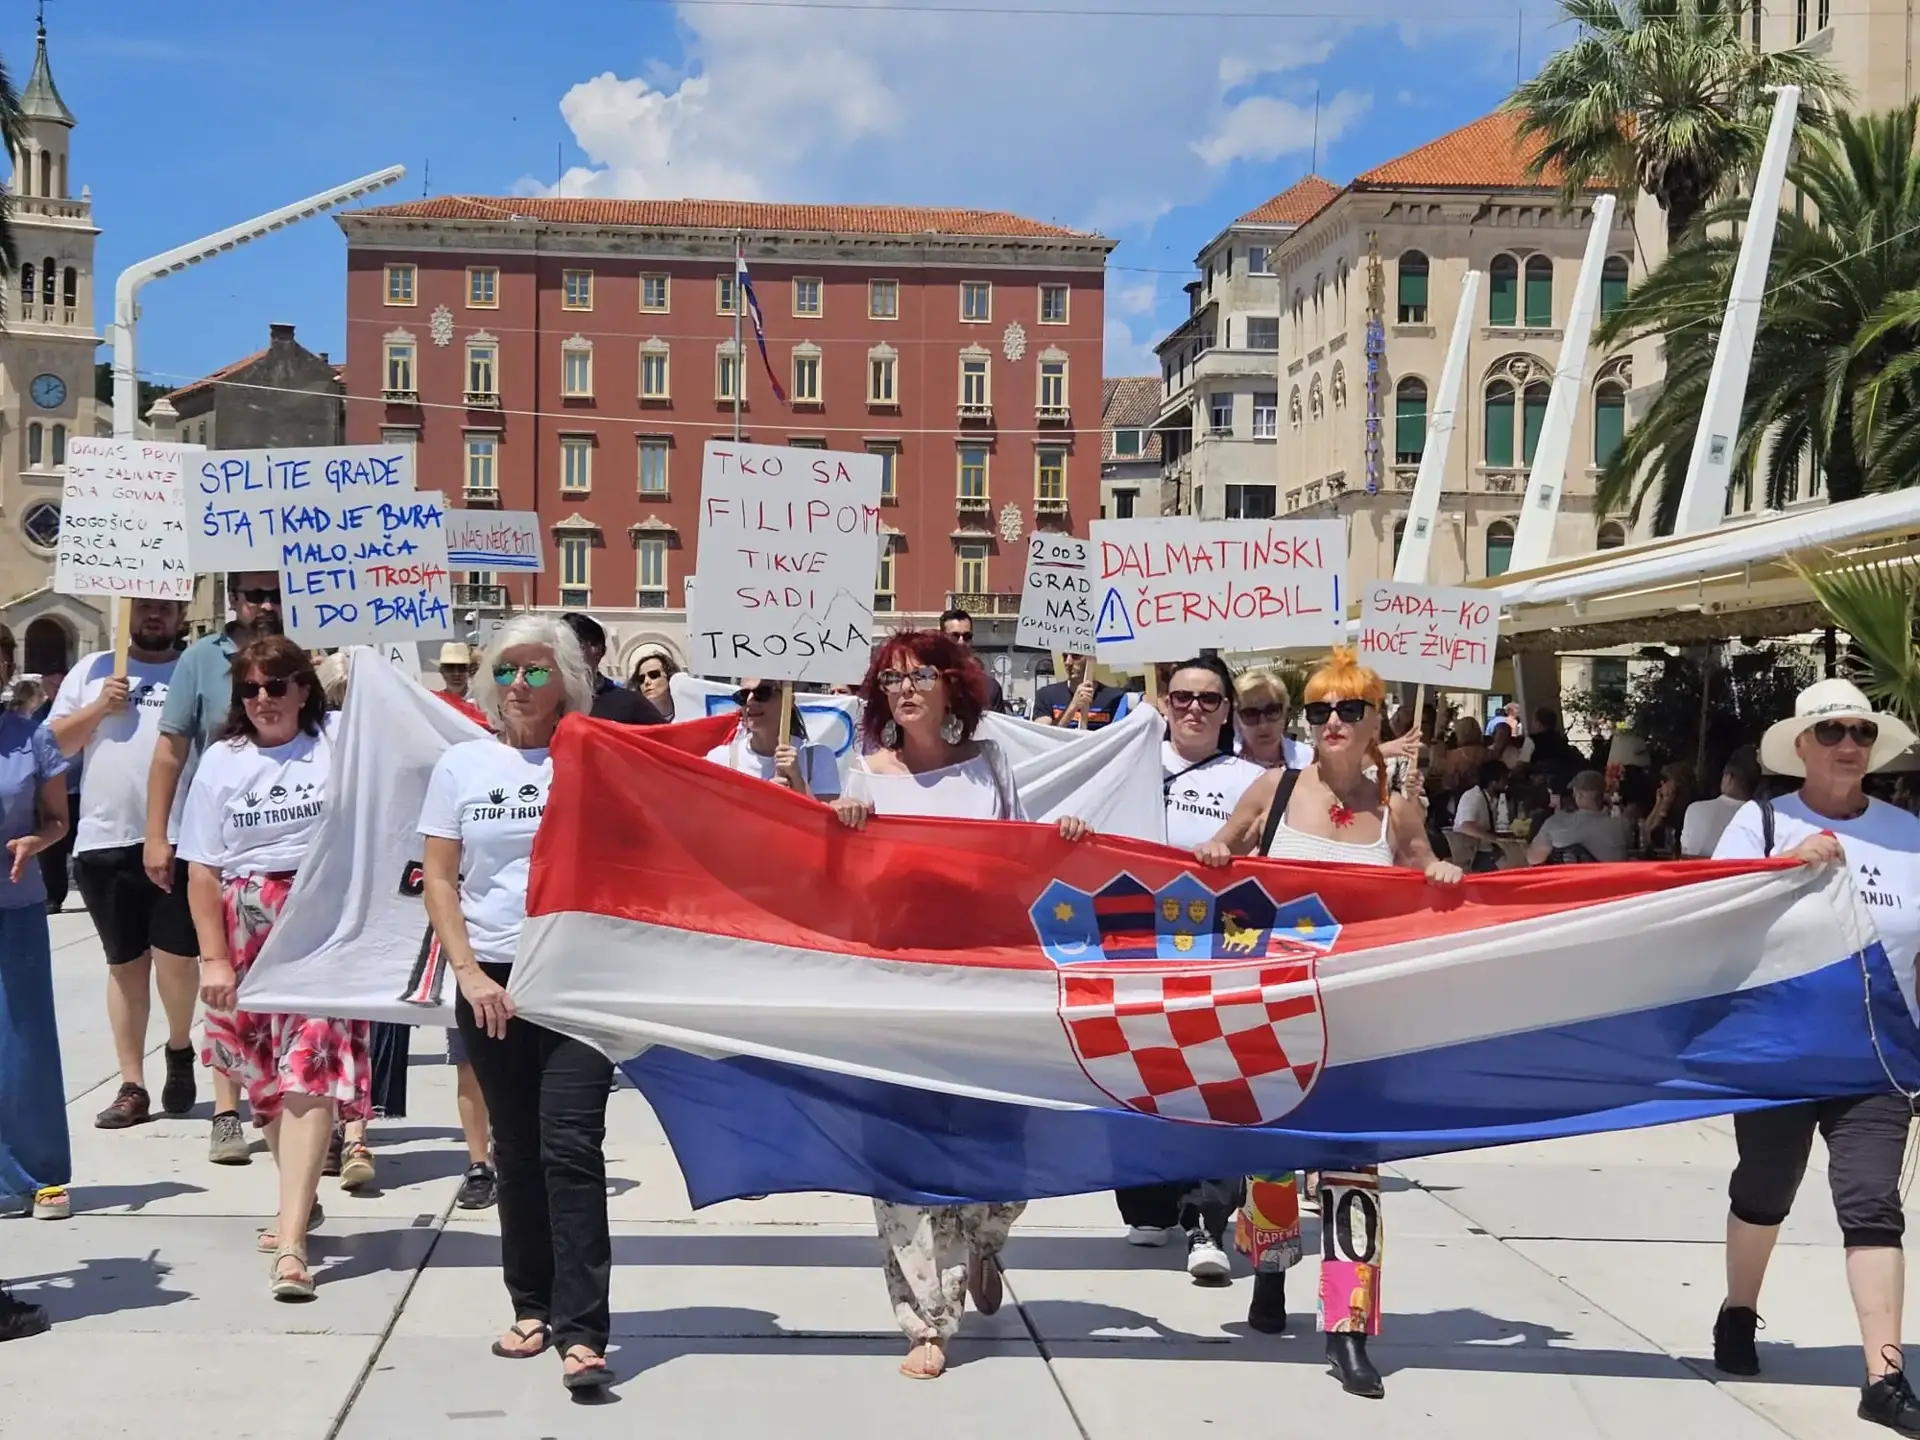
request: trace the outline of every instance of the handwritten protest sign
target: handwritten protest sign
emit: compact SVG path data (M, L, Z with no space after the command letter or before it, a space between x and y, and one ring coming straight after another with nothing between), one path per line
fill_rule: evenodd
M852 684L864 678L870 654L876 552L880 533L881 458L875 455L709 441L705 450L698 536L697 589L688 626L693 670L703 675Z
M194 580L189 551L183 487L187 466L204 453L198 448L165 443L76 436L68 440L53 588L57 593L192 601Z
M384 495L348 489L338 494L315 495L299 502L310 514L299 533L277 540L273 567L280 572L286 631L298 643L314 649L365 643L379 645L451 638L451 606L442 497L436 492L408 492Z
M544 559L538 515L529 512L453 509L447 513L447 546L449 562L456 568L537 573L544 571Z
M1380 580L1363 589L1359 657L1386 679L1451 689L1483 690L1491 685L1500 610L1485 592L1465 588L1407 584Z
M1091 547L1087 540L1053 532L1037 531L1029 537L1027 565L1015 642L1018 646L1089 655L1094 651L1094 613Z
M1203 521L1186 517L1092 522L1096 655L1102 663L1128 667L1187 658L1206 646L1236 651L1328 646L1337 638L1342 620L1347 535L1342 521Z
M186 487L192 565L197 573L278 568L282 542L319 539L316 527L330 499L364 504L415 490L413 445L291 448L280 450L202 452L189 464Z

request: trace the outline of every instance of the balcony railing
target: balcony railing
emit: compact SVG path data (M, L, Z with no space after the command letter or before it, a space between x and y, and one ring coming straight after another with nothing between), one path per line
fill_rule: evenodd
M1070 408L1064 404L1057 405L1039 404L1036 409L1037 420L1043 423L1065 424L1070 420Z
M1037 497L1035 501L1035 513L1041 515L1065 515L1068 511L1068 501L1063 497Z
M963 609L975 617L1017 617L1020 612L1021 597L1020 593L980 592L948 592L947 607Z
M75 305L56 305L28 302L9 308L9 315L19 323L24 324L71 327L79 323L79 310Z
M962 401L958 407L958 416L960 420L991 420L992 416L991 402L972 402Z
M956 510L963 514L973 513L986 514L990 512L991 506L990 498L985 495L972 496L962 495L956 498Z
M497 506L499 502L499 494L498 487L494 485L477 485L469 484L464 487L464 498L470 506Z
M470 408L499 408L501 401L497 391L479 391L467 390L464 395L464 404Z
M485 609L509 609L508 591L504 585L492 585L455 584L452 588L455 606Z
M16 216L42 216L58 219L87 219L89 212L89 202L82 200L24 196L16 195L11 199L11 209Z
M418 390L412 387L402 388L391 387L383 389L383 400L390 403L415 403L418 398Z

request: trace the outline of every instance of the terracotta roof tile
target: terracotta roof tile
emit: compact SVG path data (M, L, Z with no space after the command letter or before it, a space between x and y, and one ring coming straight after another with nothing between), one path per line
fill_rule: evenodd
M1523 147L1518 137L1519 114L1501 109L1358 176L1352 183L1355 189L1400 188L1482 189L1487 188L1546 189L1556 183L1551 175L1542 180L1531 179L1526 170L1532 147Z
M1340 195L1342 189L1317 175L1309 174L1293 186L1239 217L1235 224L1304 225Z
M1117 459L1156 461L1160 458L1160 435L1150 428L1158 416L1162 400L1162 381L1159 376L1108 377L1103 380L1102 430L1102 461ZM1143 431L1141 452L1138 456L1116 457L1113 446L1114 429L1139 429Z
M195 393L243 370L265 357L269 353L264 349L246 356L167 394L166 398L171 402Z
M1098 235L1039 222L1004 212L883 205L832 205L700 200L641 200L495 197L451 195L348 212L356 216L464 221L500 221L516 215L555 223L676 229L783 231L899 236L943 235L1043 239L1100 240Z

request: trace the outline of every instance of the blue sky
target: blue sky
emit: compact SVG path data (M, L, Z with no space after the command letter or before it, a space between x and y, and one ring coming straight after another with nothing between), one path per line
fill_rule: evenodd
M1120 242L1109 279L1108 373L1151 368L1151 341L1179 317L1194 252L1226 223L1307 171L1316 91L1320 92L1320 172L1338 181L1487 112L1563 38L1541 0L1028 0L946 0L914 14L911 0L841 0L839 7L679 0L331 0L325 5L53 0L47 11L55 79L77 119L72 176L94 192L102 334L114 277L127 263L396 161L410 171L389 197L453 192L689 196L978 205L1099 229ZM344 244L336 226L317 220L146 289L138 366L147 377L180 384L259 347L271 321L292 321L311 348L344 353ZM18 85L32 64L32 14L14 4L0 46Z

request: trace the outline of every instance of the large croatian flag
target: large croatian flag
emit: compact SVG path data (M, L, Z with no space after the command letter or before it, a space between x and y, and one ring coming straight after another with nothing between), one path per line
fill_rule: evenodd
M1920 1088L1920 1032L1844 869L1707 863L1560 867L1475 878L1449 893L1413 872L1253 861L1209 871L1164 846L1100 838L1074 845L1040 825L884 818L851 833L822 806L659 745L641 732L567 721L555 742L556 777L535 852L529 918L510 988L523 1014L606 1049L647 1096L666 1128L697 1205L744 1194L823 1189L919 1203L1026 1198L1196 1177L1359 1163L1699 1117L1793 1099Z

